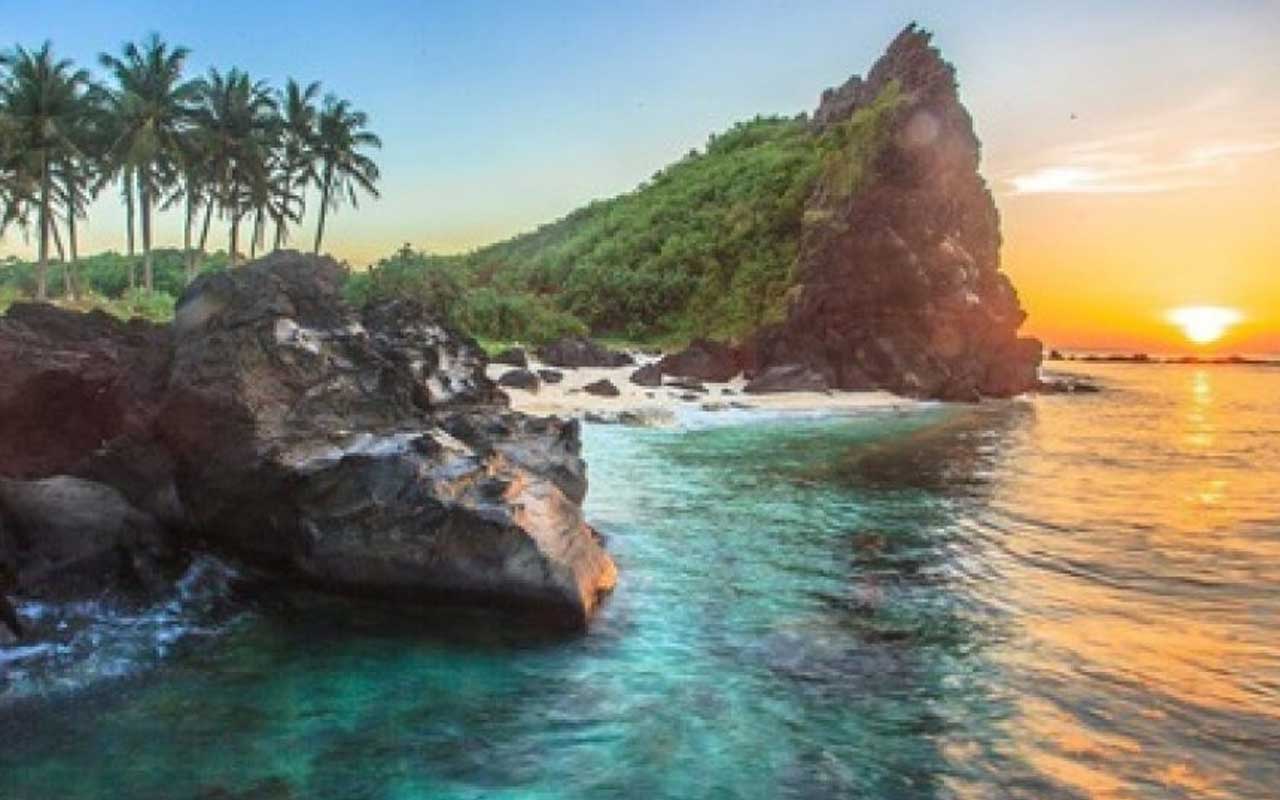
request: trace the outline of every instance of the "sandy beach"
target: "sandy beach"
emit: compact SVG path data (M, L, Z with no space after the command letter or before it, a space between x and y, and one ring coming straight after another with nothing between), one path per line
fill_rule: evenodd
M662 387L638 386L628 379L635 370L658 359L654 356L632 353L637 363L631 366L567 368L551 367L530 356L529 371L553 369L564 374L560 383L541 382L536 392L505 386L513 409L532 414L583 418L588 420L653 425L674 425L687 413L759 411L807 413L856 413L875 410L903 411L920 408L922 402L881 391L855 392L785 392L766 394L748 394L743 390L747 382L741 375L727 382L701 382L707 391L699 392L671 384L683 381L667 376ZM582 387L602 379L609 379L621 393L615 397L588 394ZM488 376L495 381L515 367L503 364L489 364Z

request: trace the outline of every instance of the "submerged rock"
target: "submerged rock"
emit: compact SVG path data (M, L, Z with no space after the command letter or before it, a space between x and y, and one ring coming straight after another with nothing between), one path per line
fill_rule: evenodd
M37 408L71 386L98 419L89 431L72 430L64 441L52 423L39 428L56 457L34 458L8 441L0 452L0 475L35 479L72 471L95 477L4 483L0 495L7 521L17 520L46 562L90 563L111 551L145 555L156 540L180 548L210 547L278 577L348 594L389 598L411 605L469 602L510 606L566 625L583 625L615 580L615 567L581 513L587 483L575 424L519 416L505 408L506 397L485 375L485 357L477 345L413 302L395 301L357 311L340 301L343 268L331 260L282 252L239 269L198 278L179 301L172 328L139 328L60 311L36 327L19 318L0 320L0 361L22 350L29 362L61 364L58 380L44 382L35 368L0 378L0 419L40 419ZM150 495L141 488L147 482L166 488ZM110 469L130 462L136 469Z
M537 352L542 361L552 366L573 368L586 367L620 367L634 364L634 359L628 354L611 350L592 340L584 337L568 336L541 347Z
M1025 317L1011 282L1000 269L998 212L979 168L979 145L969 113L959 101L954 70L930 43L930 35L912 26L901 32L865 79L856 76L839 88L826 91L812 119L815 133L835 143L858 140L858 149L839 154L854 165L842 171L834 160L806 205L793 299L785 322L760 332L747 348L752 372L797 363L831 378L834 389L884 388L904 395L969 399L981 395L1009 396L1036 387L1041 343L1016 334Z

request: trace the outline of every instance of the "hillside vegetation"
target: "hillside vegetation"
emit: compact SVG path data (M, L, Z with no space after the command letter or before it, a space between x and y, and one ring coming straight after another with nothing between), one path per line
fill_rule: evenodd
M677 341L699 336L737 338L784 315L803 228L825 222L805 215L806 204L815 192L844 198L856 192L874 167L874 157L886 136L888 116L900 101L897 86L892 83L873 105L818 136L804 118L759 117L711 138L703 151L693 151L627 194L590 204L537 230L459 257L432 256L405 249L353 278L348 293L357 302L388 296L411 295L451 312L453 321L476 335L492 339L540 341L566 333L588 332L640 341Z

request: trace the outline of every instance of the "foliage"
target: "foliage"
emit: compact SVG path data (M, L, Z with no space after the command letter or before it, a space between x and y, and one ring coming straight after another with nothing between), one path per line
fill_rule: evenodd
M73 266L73 281L81 291L106 301L118 301L124 299L130 290L129 279L130 268L136 269L140 259L109 251L82 258ZM179 296L186 285L184 255L181 250L167 248L154 250L155 295L173 298ZM11 258L0 262L0 292L12 293L15 297L30 298L35 296L37 263ZM64 302L72 300L59 294L64 287L63 270L67 265L60 262L49 265L50 292ZM228 258L226 252L217 252L206 257L201 267L202 271L218 271L228 268Z

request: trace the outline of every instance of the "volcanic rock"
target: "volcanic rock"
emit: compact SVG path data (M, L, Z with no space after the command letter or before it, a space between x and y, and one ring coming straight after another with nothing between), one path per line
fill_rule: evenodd
M552 366L573 368L586 367L615 367L628 366L634 363L634 359L628 354L611 350L588 338L571 336L562 338L540 348L537 352L542 361Z
M659 370L666 375L695 379L700 381L723 382L730 380L743 369L738 351L730 345L705 339L695 339L685 350L664 357L659 363Z
M498 384L503 387L516 388L534 392L538 390L540 383L538 375L526 369L514 369L506 372L499 377Z
M744 388L745 393L756 394L807 391L825 392L830 388L827 378L813 368L798 364L786 364L768 367L752 379Z
M618 397L621 393L617 386L607 378L604 378L587 384L582 387L583 391L590 395L604 397Z

